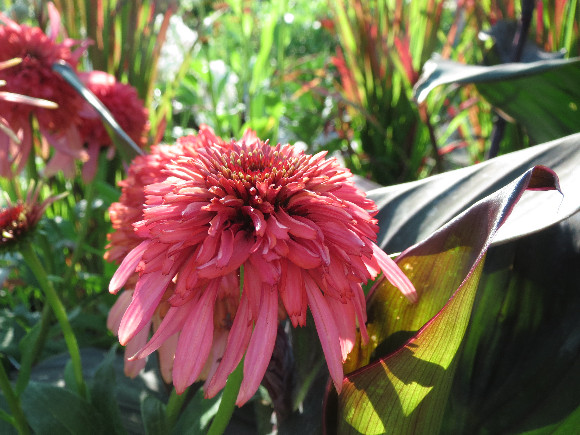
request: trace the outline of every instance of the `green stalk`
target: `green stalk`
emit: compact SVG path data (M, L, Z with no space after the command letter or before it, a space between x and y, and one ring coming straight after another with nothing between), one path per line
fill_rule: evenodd
M169 429L173 429L174 426L180 414L180 412L186 399L188 396L188 390L179 396L173 388L166 409L166 414L167 424Z
M77 341L69 321L64 307L46 273L38 257L31 244L26 242L21 244L20 251L22 255L38 281L45 295L47 301L51 307L63 332L64 337L71 359L73 370L79 393L82 397L86 397L86 388L82 372L81 357Z
M214 418L208 431L208 435L220 435L224 433L235 409L235 404L243 378L243 367L244 359L243 357L236 369L230 374L227 380L216 416Z
M24 414L21 407L19 398L15 395L1 360L0 362L0 390L2 391L10 409L13 418L11 422L16 428L21 435L26 434L31 434Z

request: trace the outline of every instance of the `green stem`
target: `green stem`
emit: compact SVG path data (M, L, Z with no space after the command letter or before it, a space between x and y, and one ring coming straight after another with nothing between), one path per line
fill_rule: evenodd
M46 273L39 259L30 243L22 243L20 251L39 283L44 293L47 300L53 311L62 330L64 337L71 359L73 370L79 393L82 397L86 397L86 388L82 372L81 357L77 341L69 321L64 307Z
M166 409L166 416L169 429L172 429L176 422L178 418L183 405L185 401L188 396L188 389L183 394L179 395L176 392L174 388L170 396Z
M13 419L11 422L16 428L20 434L29 434L30 432L26 419L21 407L19 398L16 395L13 390L9 380L2 361L0 359L0 388L3 393L12 414Z
M217 413L213 420L211 425L208 431L208 435L220 435L224 433L230 420L235 408L235 404L243 378L243 367L244 359L243 357L236 369L232 372L228 378L225 386Z

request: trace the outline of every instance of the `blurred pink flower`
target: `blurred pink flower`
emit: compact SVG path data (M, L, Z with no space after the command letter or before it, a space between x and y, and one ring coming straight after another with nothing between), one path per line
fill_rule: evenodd
M38 121L40 131L49 144L54 147L55 153L47 169L48 174L62 168L69 176L74 168L74 159L86 160L87 156L83 149L77 127L82 101L77 92L52 70L52 65L60 59L76 67L79 57L86 45L80 43L77 50L70 51L77 42L68 38L58 44L54 38L50 38L39 28L18 24L0 13L0 43L0 62L18 58L23 60L17 65L0 70L0 80L6 81L3 91L15 94L19 94L56 103L59 108L51 109L25 104L18 104L0 98L0 112L11 128L18 136L21 143L17 143L8 135L0 133L0 176L12 176L11 166L15 164L17 173L25 166L32 144L30 116L33 113Z
M24 200L19 199L15 203L8 199L6 206L0 209L0 251L16 249L16 246L30 234L43 216L47 208L50 204L66 195L66 193L49 197L40 203L38 199L41 189L40 185L31 184Z
M413 286L392 260L376 246L377 221L371 217L376 211L376 205L354 186L351 173L334 159L325 159L325 151L313 156L302 153L290 145L270 146L249 133L239 142L213 143L195 148L195 152L156 159L152 157L158 179L144 186L145 203L140 221L132 221L134 232L130 244L123 245L124 257L110 284L109 290L115 294L130 279L136 279L132 299L119 324L118 335L122 345L128 344L150 325L161 304L166 302L169 306L153 336L132 358L143 358L170 339L177 339L172 377L177 392L181 393L197 379L205 379L205 396L212 397L224 387L227 378L244 356L244 376L237 401L242 406L258 389L272 355L280 312L289 318L294 326L304 326L310 308L333 381L339 392L343 381L342 363L354 345L358 324L363 340L367 342L365 300L361 284L376 277L380 271L412 301L417 297ZM111 239L111 252L116 243Z
M121 127L137 145L144 146L148 124L148 113L138 96L135 88L129 85L118 83L113 75L101 71L94 71L90 72L79 73L79 78L99 99L108 109ZM87 181L93 178L96 170L98 159L98 153L101 147L109 147L109 154L111 158L115 150L112 146L112 142L98 114L89 104L85 103L80 113L81 121L80 130L82 139L88 148L89 159L83 168L83 176Z

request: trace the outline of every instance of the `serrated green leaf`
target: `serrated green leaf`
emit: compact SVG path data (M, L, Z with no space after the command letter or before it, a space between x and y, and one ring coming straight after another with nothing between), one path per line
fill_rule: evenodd
M385 280L381 281L370 294L367 303L369 316L368 329L371 342L366 350L355 349L349 358L353 359L347 367L363 367L345 377L342 391L337 400L338 412L338 433L438 433L454 375L457 352L461 345L469 320L485 255L493 237L526 189L552 189L558 186L557 179L551 171L543 167L535 167L507 186L476 204L427 239L401 254L397 262L414 284L419 295L419 302L413 305L401 296L397 289ZM366 365L372 351L377 362Z

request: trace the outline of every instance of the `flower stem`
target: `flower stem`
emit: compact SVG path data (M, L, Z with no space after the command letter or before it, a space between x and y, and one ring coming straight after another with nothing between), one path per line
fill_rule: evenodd
M44 293L47 300L53 311L62 330L66 344L70 354L75 378L79 394L83 397L86 397L86 388L82 372L81 357L77 341L69 321L64 307L46 273L39 259L30 243L23 243L20 248L20 251L39 283Z
M168 403L166 409L166 415L168 428L172 430L178 418L184 402L188 395L188 389L183 394L179 395L176 392L174 388L169 398Z
M2 391L10 409L13 418L11 422L16 428L20 434L29 434L30 432L26 419L21 407L19 398L16 395L13 390L9 380L2 361L0 361L0 390Z
M242 381L243 377L243 367L244 359L243 357L236 369L228 377L217 413L213 420L211 425L208 431L208 435L222 435L226 429L235 408L235 404Z

